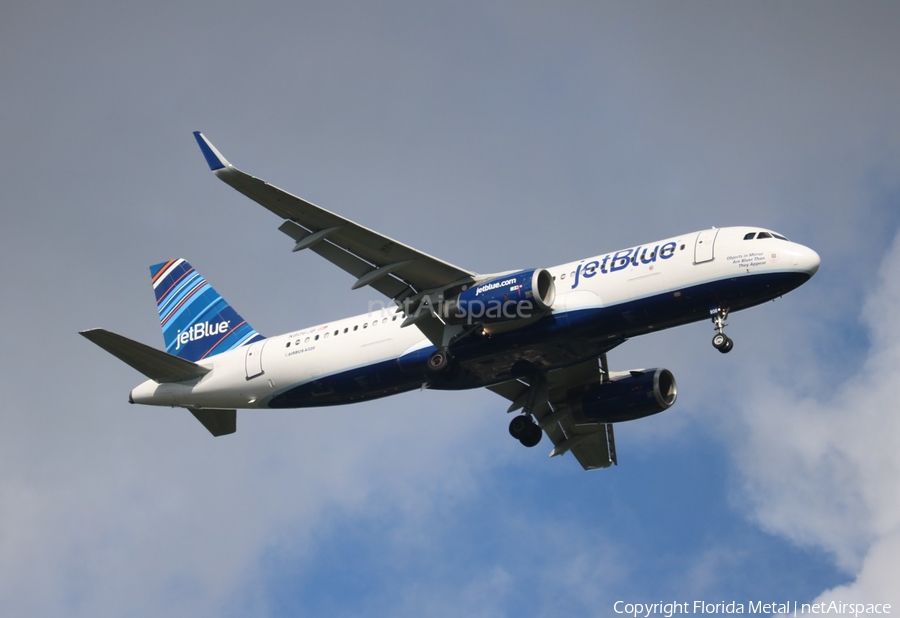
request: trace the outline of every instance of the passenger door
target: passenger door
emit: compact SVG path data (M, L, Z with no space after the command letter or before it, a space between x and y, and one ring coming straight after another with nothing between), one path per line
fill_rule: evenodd
M714 252L715 240L719 231L718 229L714 228L699 232L695 241L694 258L694 264L698 264L714 260Z
M264 373L262 366L262 352L265 345L268 340L264 340L256 342L247 347L245 361L246 377L248 380Z

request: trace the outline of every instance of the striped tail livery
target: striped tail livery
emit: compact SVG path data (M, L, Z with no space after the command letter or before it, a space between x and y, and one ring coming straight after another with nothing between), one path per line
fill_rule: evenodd
M198 361L264 338L245 321L185 259L173 259L150 267L152 281L167 353L191 361Z

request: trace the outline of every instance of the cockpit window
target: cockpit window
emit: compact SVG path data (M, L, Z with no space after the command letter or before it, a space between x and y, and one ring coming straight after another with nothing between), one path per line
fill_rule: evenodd
M787 238L779 234L772 232L751 232L746 234L743 239L745 240L758 239L768 239L773 238L781 240L788 241Z

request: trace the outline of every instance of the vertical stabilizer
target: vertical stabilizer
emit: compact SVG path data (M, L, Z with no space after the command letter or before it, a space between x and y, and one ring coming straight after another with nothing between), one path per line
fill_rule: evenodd
M254 329L226 302L185 259L174 259L150 267L153 286L167 352L190 361L197 361L265 338Z

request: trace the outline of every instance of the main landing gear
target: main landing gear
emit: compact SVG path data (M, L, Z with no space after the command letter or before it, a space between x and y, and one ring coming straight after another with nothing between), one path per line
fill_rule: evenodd
M532 420L530 415L523 414L515 417L511 420L509 427L509 431L512 437L520 441L525 447L534 447L542 440L543 433L539 425Z
M726 320L729 310L728 308L719 307L710 311L712 321L715 327L716 333L712 340L712 345L722 353L728 353L733 349L734 345L733 341L724 333L724 327L727 325Z

